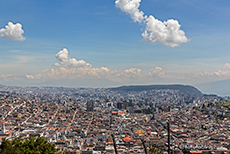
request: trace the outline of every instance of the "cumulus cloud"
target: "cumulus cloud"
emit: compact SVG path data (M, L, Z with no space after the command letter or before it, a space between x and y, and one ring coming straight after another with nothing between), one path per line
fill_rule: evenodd
M86 62L83 60L76 60L75 58L71 58L70 59L68 50L65 48L61 49L56 55L58 62L54 64L58 68L53 68L50 70L44 70L41 72L37 74L31 75L33 74L27 74L25 77L28 79L42 79L42 80L50 78L53 79L54 79L75 78L91 76L91 77L102 78L108 78L113 75L113 73L116 71L111 71L110 69L106 67L94 68L91 64Z
M115 6L119 8L124 12L128 13L134 21L135 22L142 22L142 21L144 18L144 14L141 10L140 12L139 8L141 0L116 0L115 2Z
M146 20L146 28L144 32L142 34L143 38L148 42L152 42L153 43L158 42L164 45L174 47L179 46L180 44L188 42L190 40L185 36L185 32L181 30L180 29L181 26L177 20L172 19L162 22L150 15Z
M1 76L0 74L0 78L4 79L5 80L9 78L9 77L13 77L12 76L11 74L2 74Z
M36 74L27 74L23 77L33 82L40 82L53 80L60 81L64 81L71 80L86 81L84 80L91 81L98 81L98 79L102 81L110 81L122 84L142 84L155 83L183 82L188 83L186 82L191 81L195 83L199 83L223 79L228 79L230 76L230 70L229 68L230 64L226 63L224 68L215 71L191 72L165 72L162 67L155 67L149 70L143 70L139 68L134 68L134 67L122 70L111 69L105 66L99 67L94 67L90 64L85 62L83 65L77 64L78 65L73 64L68 60L73 58L69 58L68 51L64 48L61 53L60 50L56 56L58 61L55 65L59 67L54 67L50 69L46 69ZM21 80L21 78L16 78L10 75L0 75L0 79L2 79L5 81L17 80Z
M97 78L105 77L110 74L111 71L106 67L102 67L100 68L94 68L90 69L88 73L89 75L99 77Z
M74 63L69 59L74 59L77 61L81 61L69 57L69 52L65 49L63 49L57 53L56 56L58 62L54 65L58 66L50 69L45 69L39 73L33 74L27 74L23 77L33 82L56 80L65 81L69 79L78 80L78 81L85 80L89 80L94 81L98 79L105 81L110 81L125 84L130 83L128 84L134 83L136 84L158 82L166 81L165 79L169 80L173 82L189 80L200 78L206 78L210 76L210 79L215 78L222 78L226 76L230 75L230 70L226 69L220 70L213 72L203 72L194 77L194 73L185 74L181 73L169 72L165 73L164 69L161 67L155 67L149 70L141 70L143 69L133 67L122 70L111 69L105 66L100 67L96 67L84 61L84 63Z
M203 71L205 72L200 72L199 75L202 76L214 76L221 77L230 75L230 71L228 70L216 70L218 71L211 72Z
M226 63L225 66L226 68L230 68L230 64L228 63Z
M91 67L92 65L88 63L87 63L83 60L77 60L74 58L70 58L69 55L68 50L65 48L63 48L63 49L59 51L56 55L57 60L58 58L58 63L55 63L56 66L63 67Z
M229 71L230 67L230 64L228 63L227 63L224 65L225 69L221 69L214 71L206 71L200 72L196 75L199 77L200 76L205 77L209 77L213 76L218 77L229 77L230 75L230 69Z
M20 41L24 41L26 39L23 35L24 31L22 28L22 25L19 23L13 24L12 22L8 22L8 25L5 26L5 28L0 29L0 37L6 39Z
M124 70L124 72L120 75L126 76L124 77L133 78L138 77L142 74L141 73L142 70L138 68L132 68L128 69Z
M162 22L151 15L149 17L145 15L144 14L143 12L139 10L139 8L141 0L116 0L115 2L115 6L119 8L124 12L128 13L134 21L135 22L143 23L145 26L144 33L143 31L142 36L145 41L153 43L158 42L164 45L174 47L179 46L183 43L190 41L185 35L185 32L180 29L181 26L177 20L171 19Z
M53 68L50 70L44 70L40 73L32 75L31 74L27 74L26 77L28 79L37 79L41 80L52 79L73 79L85 77L92 77L108 79L112 79L112 75L114 71L112 71L106 67L95 68L91 67L83 67L71 68L62 67L58 68Z
M230 74L230 71L228 70L219 70L213 73L217 76L225 76Z
M107 80L119 82L124 80L133 79L137 78L141 76L141 69L135 68L125 69L127 70L122 71L112 70L107 67L103 66L98 68L97 67L93 67L90 63L87 63L83 60L77 60L74 58L70 58L69 55L68 50L64 48L64 49L60 50L56 55L58 62L54 64L56 65L54 66L58 66L49 70L46 69L39 73L35 74L26 74L25 77L30 80L37 80L58 79L68 79L89 78L96 78L105 79Z
M153 68L151 73L156 74L162 71L163 69L160 67L155 67L154 70Z
M24 75L27 77L25 78L31 79L35 79L34 75L26 75L28 74Z
M149 76L151 77L155 77L156 76L161 78L165 78L165 72L162 71L164 70L160 67L155 67L153 70L152 68L150 73L149 71Z

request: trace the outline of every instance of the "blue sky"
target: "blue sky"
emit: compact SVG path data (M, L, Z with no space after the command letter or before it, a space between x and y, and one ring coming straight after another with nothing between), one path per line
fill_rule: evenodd
M49 85L60 86L91 87L104 87L128 84L164 84L168 83L197 84L230 78L230 57L229 53L230 45L230 34L229 30L230 24L230 0L217 1L213 0L194 0L190 1L184 0L133 0L133 4L140 5L135 8L130 8L131 4L131 0L86 0L82 1L70 0L66 1L62 0L55 1L33 0L9 0L0 2L0 29L5 30L9 22L21 24L24 31L20 40L14 36L5 36L6 32L0 32L0 80L2 84L11 85L36 85L40 86ZM173 19L173 27L163 25L164 21L168 23L169 19ZM180 32L175 33L169 29L176 28L180 25ZM165 33L161 35L157 28L162 28ZM151 27L151 22L157 23L158 27ZM58 58L56 53L63 53ZM135 13L141 14L138 19ZM145 30L147 35L144 36ZM178 20L178 24L174 23Z

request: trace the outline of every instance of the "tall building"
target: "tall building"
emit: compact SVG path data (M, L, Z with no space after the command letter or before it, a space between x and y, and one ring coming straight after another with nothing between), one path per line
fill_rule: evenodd
M91 99L90 101L87 101L87 111L93 111L94 109L94 103Z
M158 108L155 108L154 117L154 119L158 119Z
M122 104L123 103L119 102L118 101L117 106L118 109L122 109Z
M123 109L127 109L125 108L129 107L129 103L128 102L124 102L122 106Z
M5 128L5 124L3 122L2 124L2 129L0 133L5 134L6 130Z
M154 108L154 111L153 111L151 120L157 120L158 118L158 107Z

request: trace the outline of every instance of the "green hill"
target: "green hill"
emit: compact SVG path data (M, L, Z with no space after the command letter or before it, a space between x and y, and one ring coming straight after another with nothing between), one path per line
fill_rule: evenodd
M203 94L196 88L192 86L188 85L182 85L176 84L178 85L138 85L124 86L112 88L108 88L111 90L118 91L141 91L156 90L165 89L174 90L178 90L182 93L188 94L194 96L202 96Z

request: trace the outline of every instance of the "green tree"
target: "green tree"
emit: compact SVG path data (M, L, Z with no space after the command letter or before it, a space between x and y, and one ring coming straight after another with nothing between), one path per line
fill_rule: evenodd
M190 154L190 151L186 149L182 149L182 152L185 154Z
M159 145L157 145L153 143L153 145L152 143L149 147L149 154L163 154L163 151L157 146Z
M31 137L29 139L25 140L22 139L17 137L11 140L2 139L2 143L0 146L0 154L57 154L58 152L58 150L56 149L54 144L52 144L43 138L39 136L37 138Z

